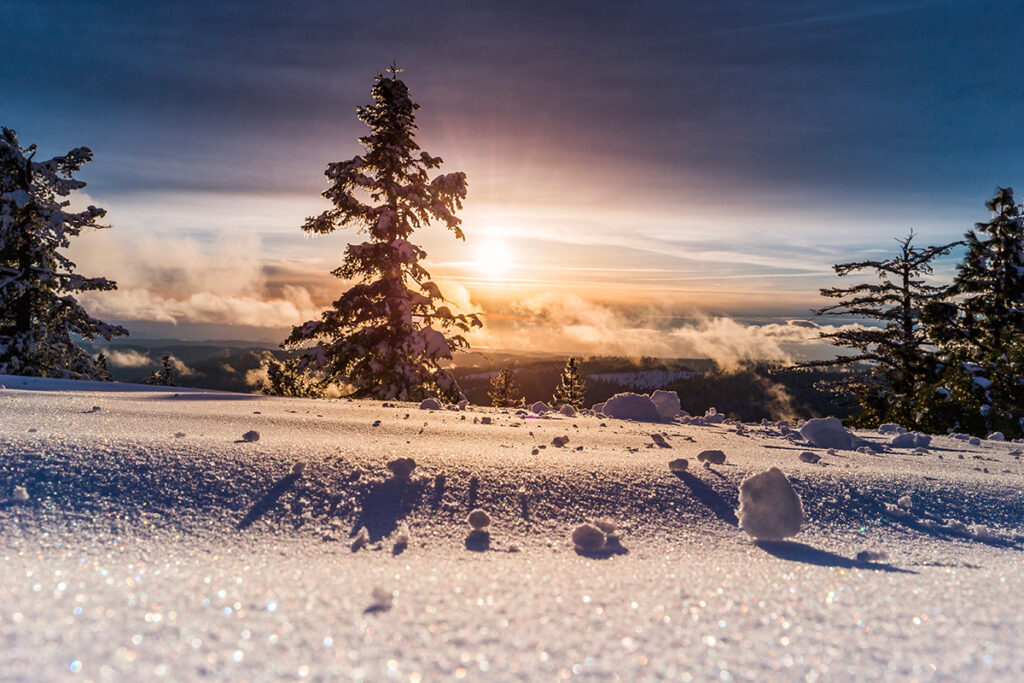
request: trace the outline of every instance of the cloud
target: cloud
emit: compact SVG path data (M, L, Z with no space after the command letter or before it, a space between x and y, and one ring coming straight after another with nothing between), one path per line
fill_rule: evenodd
M83 235L72 248L70 255L79 265L78 271L86 275L100 275L117 281L119 289L108 292L84 292L79 298L92 314L101 318L176 323L210 323L278 328L299 324L317 315L323 306L315 304L309 287L269 282L264 264L265 254L258 236L222 234L214 239L202 240L163 233L140 235L130 231L104 230Z
M106 349L102 351L106 356L108 360L108 364L113 367L136 368L152 365L156 362L148 356L131 348L123 351L114 349Z
M180 359L173 355L170 355L169 357L172 368L179 376L189 376L197 373Z
M810 355L811 348L822 345L819 334L841 328L830 325L820 325L804 320L789 320L765 324L745 324L729 317L696 315L682 324L671 324L672 318L655 309L645 311L593 304L573 295L546 294L514 302L511 308L513 315L489 325L470 337L475 346L513 350L517 349L599 355L678 357L707 357L729 371L747 362L766 361L787 362Z

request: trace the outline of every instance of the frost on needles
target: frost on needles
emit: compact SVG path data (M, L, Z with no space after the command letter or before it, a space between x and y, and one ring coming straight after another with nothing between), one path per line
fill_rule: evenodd
M97 222L105 215L105 210L92 206L77 212L69 211L68 195L86 185L71 176L93 158L90 149L82 147L45 161L35 161L36 146L22 147L14 131L4 127L0 133L0 373L74 379L104 379L108 372L74 342L74 336L90 340L100 337L106 339L127 334L127 329L92 318L73 296L77 292L116 289L116 283L104 278L87 278L74 272L76 265L58 251L70 247L70 240L86 229L108 227Z
M453 402L461 394L453 374L440 365L469 344L461 333L482 325L475 314L455 314L446 304L441 292L421 263L427 253L409 239L414 230L435 221L442 224L459 239L465 239L456 213L467 193L466 174L459 172L429 176L429 171L439 168L443 160L420 150L414 139L416 104L411 100L406 84L397 78L398 68L391 68L391 77L378 74L372 91L373 103L357 109L358 118L370 128L369 134L359 138L366 152L346 161L329 164L325 173L331 185L323 194L334 206L318 216L309 218L301 229L312 234L329 234L342 227L357 226L368 235L367 241L348 245L342 265L332 272L338 278L355 282L319 318L294 328L284 347L305 349L298 363L300 371L314 375L319 383L351 386L353 396L393 400L417 400L434 395Z

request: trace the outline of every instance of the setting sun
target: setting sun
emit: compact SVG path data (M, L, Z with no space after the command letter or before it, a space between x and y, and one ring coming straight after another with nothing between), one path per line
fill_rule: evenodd
M512 266L512 254L507 244L492 240L481 245L476 251L474 265L479 272L490 277L504 275Z

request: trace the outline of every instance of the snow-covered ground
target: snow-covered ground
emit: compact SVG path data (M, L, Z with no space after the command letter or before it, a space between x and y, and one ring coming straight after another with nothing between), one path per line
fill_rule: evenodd
M1024 573L1021 445L937 437L923 450L889 447L880 454L810 447L777 425L638 423L591 417L522 417L501 410L427 411L408 404L280 399L204 391L0 377L0 584L0 680L194 680L201 677L256 680L568 679L579 676L631 680L1021 680L1024 674ZM783 471L802 500L805 524L789 542L756 543L737 527L738 490L743 479L775 466ZM569 538L578 523L604 518L616 519L624 553L577 555ZM489 535L471 537L466 515L478 506L490 514ZM409 480L394 478L387 463L405 456L417 462ZM709 448L725 452L726 463L703 469L695 456ZM879 446L894 436L862 432L857 435ZM353 537L364 526L370 542L353 552ZM686 470L669 471L669 461L688 459Z

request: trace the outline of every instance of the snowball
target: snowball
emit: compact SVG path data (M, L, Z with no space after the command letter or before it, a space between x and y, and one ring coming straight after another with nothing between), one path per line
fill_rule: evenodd
M365 527L360 527L356 535L351 542L351 551L356 552L370 541L369 533Z
M550 406L549 406L542 401L538 401L533 404L529 406L530 411L536 414L541 414L545 412L550 412L551 410Z
M632 393L619 393L606 401L602 412L610 417L621 419L628 419L640 421L658 421L663 418L657 407L649 396Z
M568 442L570 438L566 435L561 436L557 436L552 439L552 445L558 448L564 447Z
M897 424L891 423L879 425L878 430L877 430L879 434L901 434L906 432L906 429Z
M681 473L687 470L688 465L688 461L683 458L679 458L669 462L668 465L669 469L674 473Z
M467 410L466 409L469 404L469 402L467 399L463 399L459 401L458 405L458 409L461 411Z
M720 424L724 422L726 418L725 414L718 413L715 407L710 407L707 411L704 417L702 418L705 424Z
M299 461L294 463L291 469L291 473L297 476L301 476L305 470L306 464L305 462Z
M912 508L913 504L912 498L908 495L904 495L897 500L897 505L902 508L907 509Z
M863 550L857 553L856 558L857 562L863 562L872 563L884 561L888 558L888 554L882 550Z
M492 423L492 418L489 416L482 416L480 419L480 423L486 425L488 425Z
M397 479L408 479L415 468L417 463L411 458L403 457L392 460L388 463L387 467Z
M393 546L392 550L393 554L397 554L403 551L409 545L411 536L408 527L405 523L401 523L398 527L393 537Z
M678 416L681 411L681 405L679 395L673 391L657 390L651 394L651 400L655 405L660 414L663 419L672 419Z
M569 417L576 417L577 413L574 407L569 404L565 404L560 408L558 412L563 415Z
M187 433L179 431L174 434L175 439L176 438L183 438L187 435L185 434Z
M968 440L968 444L972 446L980 446L981 444L981 440L977 437L973 437Z
M604 532L595 525L585 523L576 527L571 536L572 541L576 550L580 552L594 552L600 550L604 547L606 538Z
M988 435L986 439L993 441L1005 441L1005 437L1003 433L997 431Z
M12 497L14 501L23 502L29 501L30 497L27 490L24 486L15 486Z
M755 538L769 540L786 538L797 533L803 520L803 512L801 500L782 471L776 468L772 468L764 472L745 479L740 486L740 506L737 512L740 528Z
M442 406L440 402L437 398L428 398L420 402L419 408L422 410L441 410Z
M394 597L393 592L385 590L379 587L375 587L371 594L372 601L366 612L388 611L392 608Z
M257 442L260 438L260 433L254 430L251 430L242 435L242 440L246 442Z
M700 452L697 456L697 460L703 462L718 465L724 464L726 460L726 456L724 452L720 450L707 450Z
M892 439L889 445L894 448L910 448L915 447L916 439L914 433L907 433L899 434Z
M799 430L801 435L809 443L820 448L835 448L843 450L851 450L851 435L838 418L833 417L809 419Z
M799 458L801 461L809 463L818 463L820 460L820 455L809 451L805 451L800 453Z
M661 434L657 433L651 433L650 436L653 442L657 445L662 448L671 448L671 445L667 441Z
M485 510L477 508L470 512L467 518L468 524L475 530L482 530L489 526L491 522L491 518Z

